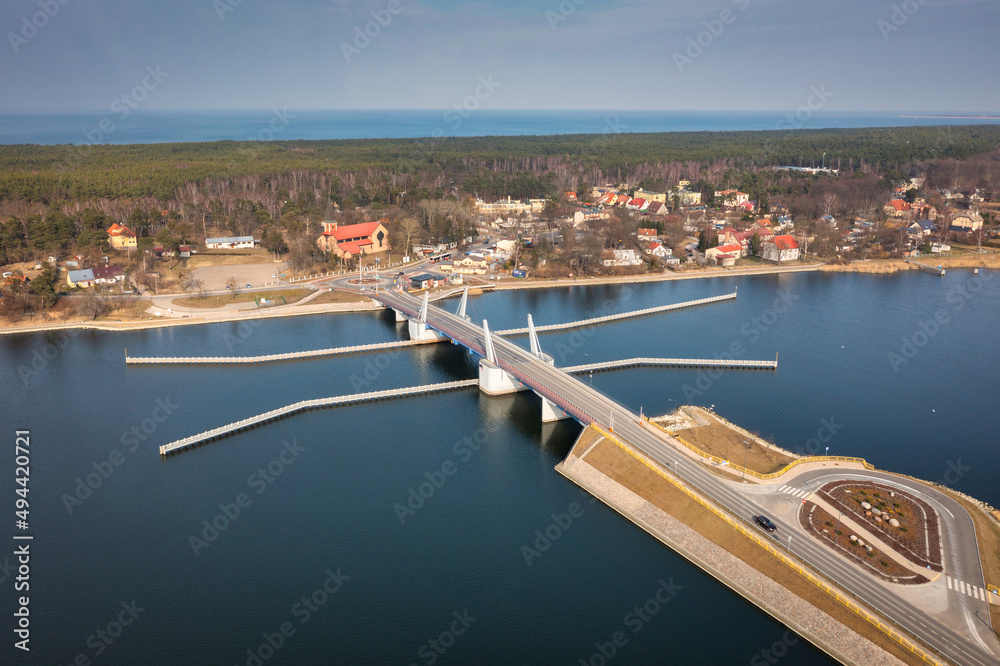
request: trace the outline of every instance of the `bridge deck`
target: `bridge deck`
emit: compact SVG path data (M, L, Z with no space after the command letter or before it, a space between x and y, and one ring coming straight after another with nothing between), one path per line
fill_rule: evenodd
M777 370L777 360L744 360L657 358L641 357L637 358L594 363L560 368L566 372L573 374L623 368L645 366L670 367L693 367L743 369L760 369Z
M323 357L377 351L407 347L416 345L427 344L429 341L405 340L343 347L257 356L237 357L132 357L126 356L126 364L130 365L149 364L257 364L299 359Z

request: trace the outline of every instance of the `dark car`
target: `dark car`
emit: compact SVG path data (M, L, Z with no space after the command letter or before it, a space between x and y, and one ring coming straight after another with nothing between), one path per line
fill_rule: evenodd
M758 525L764 529L769 532L775 532L777 528L775 524L767 517L763 515L757 515L759 516L754 516L754 520Z

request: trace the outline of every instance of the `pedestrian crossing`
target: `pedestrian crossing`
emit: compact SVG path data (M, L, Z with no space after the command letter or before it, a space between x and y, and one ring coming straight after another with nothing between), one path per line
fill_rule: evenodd
M965 594L981 601L987 601L987 591L980 587L971 584L967 584L963 581L957 581L945 574L948 589L953 590L961 594Z
M786 485L782 485L778 490L780 492L788 494L801 499L805 498L811 494L808 490L797 489Z

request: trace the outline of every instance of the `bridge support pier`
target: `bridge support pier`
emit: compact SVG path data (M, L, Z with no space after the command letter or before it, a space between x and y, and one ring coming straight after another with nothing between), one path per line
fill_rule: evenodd
M574 418L568 414L557 405L553 403L543 396L539 396L542 402L542 422L547 423Z
M408 333L411 340L428 342L443 341L450 339L448 337L430 328L424 323L417 320L408 319Z
M395 317L395 322L400 323L406 321L408 321L408 317L403 313L398 310L394 309Z
M482 359L479 364L479 389L488 395L503 395L528 390L527 386L490 361Z

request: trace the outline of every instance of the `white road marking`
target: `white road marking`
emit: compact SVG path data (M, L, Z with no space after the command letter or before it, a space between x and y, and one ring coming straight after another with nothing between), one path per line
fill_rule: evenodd
M953 588L952 580L950 576L946 576L948 590L952 590Z

